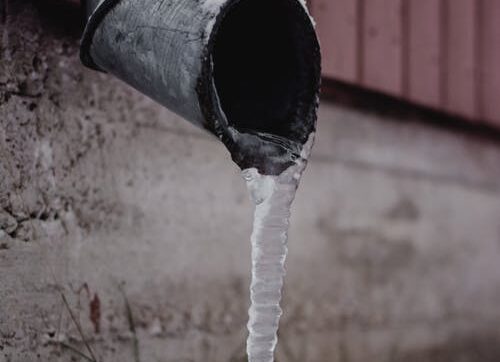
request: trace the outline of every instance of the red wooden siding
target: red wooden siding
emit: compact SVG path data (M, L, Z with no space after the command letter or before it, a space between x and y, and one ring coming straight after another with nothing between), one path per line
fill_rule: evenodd
M322 39L323 56L324 58L323 71L326 76L340 79L345 81L354 82L357 78L357 57L358 19L358 2L351 0L340 0L336 1L324 0L319 0L312 3L316 17L317 26L320 33L329 35Z
M363 16L363 59L362 66L361 83L370 88L376 88L388 93L397 95L401 94L403 88L402 67L403 52L402 49L402 30L401 13L403 0L366 0L361 3L364 7Z
M310 0L311 10L316 20L324 57L324 76L345 81L409 100L416 103L462 116L474 121L485 122L500 126L500 0Z
M441 86L441 62L443 49L441 43L440 29L442 16L442 10L440 2L435 0L409 0L408 4L407 23L405 25L407 28L408 50L407 60L408 78L407 83L408 91L407 96L414 102L428 105L437 106L441 103L445 95L444 90Z
M446 98L444 101L444 106L446 110L460 114L470 118L475 119L479 117L476 90L477 79L476 64L478 60L478 54L476 50L477 28L478 24L477 20L476 7L477 0L453 0L453 5L447 0L446 9L448 16L447 20L448 25L447 54L445 68L448 74L445 81L446 93Z
M482 0L483 5L479 16L482 26L481 43L479 47L482 64L480 80L480 103L479 107L481 114L485 119L495 121L500 126L500 0Z

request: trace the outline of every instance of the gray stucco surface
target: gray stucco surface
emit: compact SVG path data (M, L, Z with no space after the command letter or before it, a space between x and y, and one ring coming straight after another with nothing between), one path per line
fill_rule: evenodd
M252 208L238 170L219 142L116 80L81 67L77 56L78 36L75 12L70 6L50 17L36 2L10 0L5 8L0 30L0 362L55 361L85 361L87 343L100 362L243 361L247 318ZM414 119L401 119L324 102L321 108L317 144L294 206L278 361L499 361L500 351L500 143L462 132L437 128Z

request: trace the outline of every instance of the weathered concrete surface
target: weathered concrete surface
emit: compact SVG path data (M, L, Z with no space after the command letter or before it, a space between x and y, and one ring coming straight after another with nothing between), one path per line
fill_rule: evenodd
M0 99L0 362L85 361L87 341L97 360L104 362L244 361L245 324L248 301L251 206L236 168L220 143L112 78L83 69L77 58L78 30L76 12L66 7L54 15L36 8L46 2L10 1L1 20ZM281 361L500 361L500 146L491 140L425 125L413 119L399 119L323 103L317 145L293 212L283 319L277 360Z

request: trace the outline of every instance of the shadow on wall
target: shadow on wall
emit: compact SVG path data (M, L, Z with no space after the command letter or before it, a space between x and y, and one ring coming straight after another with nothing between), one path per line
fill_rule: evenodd
M40 16L40 21L44 31L54 35L58 37L63 36L69 36L73 38L80 38L85 25L84 6L80 5L80 1L74 0L34 0L36 1L31 1ZM5 11L8 15L9 6L22 6L26 0L15 2L11 5L7 2Z
M385 118L388 120L392 119L398 122L416 119L420 122L424 122L436 127L446 129L446 131L460 135L465 133L471 136L481 137L493 142L500 144L500 129L483 123L474 123L465 118L455 115L451 115L422 106L372 90L361 88L355 85L336 80L323 79L322 93L323 99L368 113L373 113Z

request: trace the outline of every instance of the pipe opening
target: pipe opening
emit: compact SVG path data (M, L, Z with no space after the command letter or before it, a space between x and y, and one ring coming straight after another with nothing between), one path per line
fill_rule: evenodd
M311 116L311 108L315 107L316 97L319 85L319 49L312 24L299 1L281 0L240 0L231 7L221 21L216 35L212 54L215 84L222 108L230 125L242 133L265 133L303 143L314 127L314 121Z

